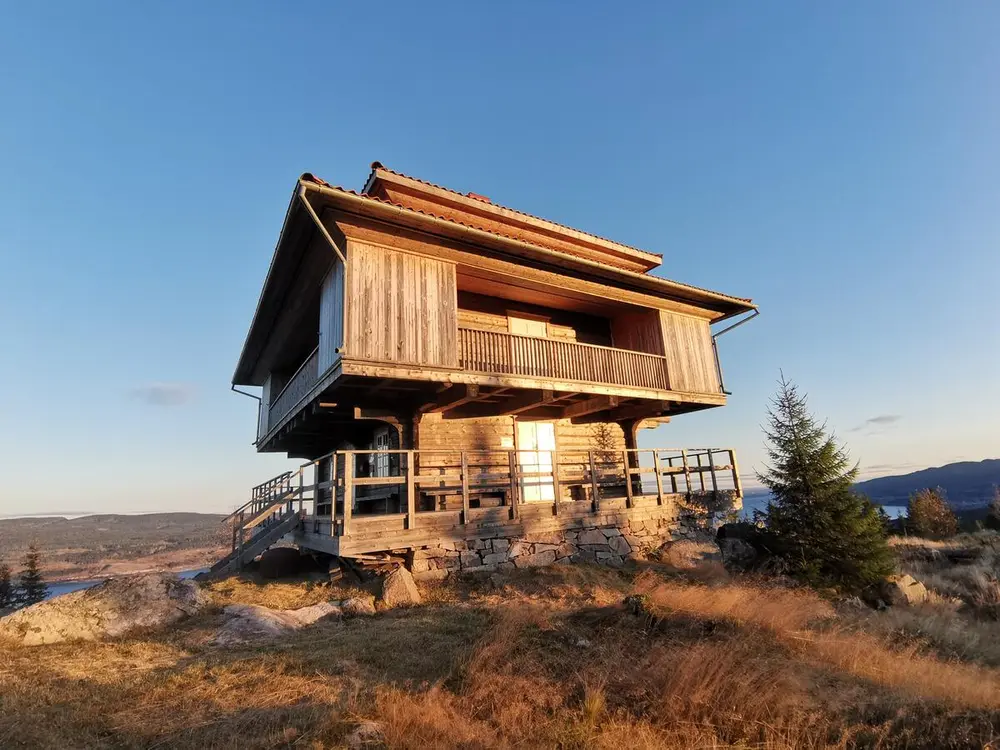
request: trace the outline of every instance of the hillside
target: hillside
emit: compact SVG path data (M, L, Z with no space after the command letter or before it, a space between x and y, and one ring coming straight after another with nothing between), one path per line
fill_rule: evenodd
M1000 485L1000 459L987 459L979 462L958 462L900 475L875 478L857 484L856 489L870 497L873 501L887 505L905 505L911 493L923 488L936 487L944 488L951 503L957 508L984 507L992 496L994 485Z
M0 557L16 566L30 543L35 542L42 553L44 572L51 579L81 579L148 569L177 570L202 567L215 559L228 541L221 514L160 513L140 515L95 515L69 519L62 517L37 517L0 520Z

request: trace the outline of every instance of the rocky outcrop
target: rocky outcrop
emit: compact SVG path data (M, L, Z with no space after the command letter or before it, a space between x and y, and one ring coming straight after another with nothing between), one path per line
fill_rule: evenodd
M382 605L387 608L418 605L422 602L422 598L411 574L407 569L400 567L390 573L383 579L381 599Z
M878 588L879 598L886 604L890 606L911 605L922 603L928 599L928 593L926 587L921 583L908 574L891 575L881 583Z
M340 609L344 615L357 616L372 616L376 614L375 599L372 595L361 596L353 597L340 602Z
M231 605L224 608L224 615L227 619L212 638L213 644L221 646L231 646L253 641L279 638L316 622L321 619L342 614L341 608L332 603L325 602L293 610L276 610L256 605L242 604Z
M36 645L72 641L90 641L123 635L139 629L162 627L174 623L200 611L208 604L207 598L193 580L182 580L171 574L153 573L114 578L88 589L69 593L31 606L0 619L0 635L26 645Z

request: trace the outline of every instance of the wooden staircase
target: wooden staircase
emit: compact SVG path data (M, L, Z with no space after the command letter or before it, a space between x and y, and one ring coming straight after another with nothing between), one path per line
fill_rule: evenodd
M232 548L230 553L216 563L207 571L196 577L200 580L221 577L240 572L245 566L300 525L302 517L301 502L299 511L294 510L294 503L302 499L301 469L297 472L287 472L254 488L250 500L227 517L224 522L232 524ZM293 483L298 476L298 484Z

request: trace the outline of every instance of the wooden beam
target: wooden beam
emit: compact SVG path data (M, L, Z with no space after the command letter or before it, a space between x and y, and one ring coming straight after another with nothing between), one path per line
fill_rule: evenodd
M506 402L499 404L499 414L506 415L514 415L546 404L552 401L555 393L549 389L543 389L540 391L529 391L523 394L513 397Z
M480 387L476 384L455 384L440 391L436 399L420 407L418 411L423 414L444 412L478 399L480 395Z
M619 396L598 396L563 407L562 418L567 418L572 419L611 409L617 407L620 401Z

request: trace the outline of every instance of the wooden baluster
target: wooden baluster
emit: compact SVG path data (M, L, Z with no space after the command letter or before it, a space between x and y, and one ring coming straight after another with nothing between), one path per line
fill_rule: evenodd
M690 470L686 449L682 449L681 454L682 454L683 468L686 486L686 493L689 494L692 492L692 488Z
M702 454L697 452L696 456L700 486L700 490L704 492L706 488L705 483L704 472L700 469L702 469Z
M711 448L707 449L711 480L713 493L718 493L718 486L715 466L713 452Z
M678 490L677 485L676 475L672 472L670 474L671 490L673 494L677 494ZM673 462L674 458L668 455L668 466L672 469L674 465Z
M596 513L600 507L600 493L595 461L594 450L589 450L588 454L590 473L592 496L592 508Z
M631 509L634 505L632 481L632 476L629 460L629 450L625 448L622 452L622 457L625 476L626 498L626 507Z
M414 470L416 465L414 460L415 452L409 449L406 453L406 484L407 506L407 528L411 530L415 528L416 512L416 486L414 474Z
M733 478L734 487L738 497L742 498L743 496L742 481L739 472L736 458L735 457L735 452L733 449L729 449L729 455Z
M559 508L561 497L561 483L558 451L551 451L554 494L554 505L553 510L555 515L559 515Z
M469 488L468 465L467 452L461 451L461 470L462 492L462 502L463 506L462 517L462 523L467 525L469 518L470 505Z
M508 451L510 494L511 514L512 518L517 518L518 512L518 489L516 452L512 450Z
M353 509L354 489L353 481L354 475L354 468L355 455L353 451L344 451L345 464L344 469L343 519L342 535L349 536L351 517Z
M661 468L659 450L653 450L653 461L656 478L657 496L657 505L663 505L663 490Z

